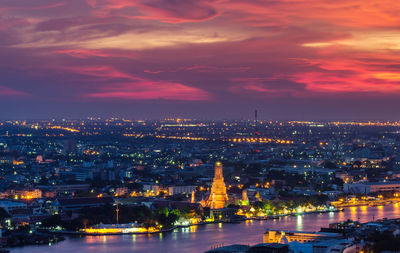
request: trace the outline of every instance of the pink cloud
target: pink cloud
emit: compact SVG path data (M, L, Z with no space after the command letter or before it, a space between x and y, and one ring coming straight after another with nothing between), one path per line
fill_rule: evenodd
M190 71L194 71L206 73L218 73L241 72L245 72L251 69L251 67L241 67L243 66L237 67L227 67L213 66L199 65L195 64L187 67L180 67L175 69L169 70L144 70L145 73L156 74L162 73L165 72L169 72Z
M283 76L278 75L270 77L258 77L240 78L236 78L230 79L235 83L230 89L231 92L239 94L245 94L249 96L258 97L271 97L294 96L302 96L306 95L303 84L301 84L285 80Z
M76 58L80 58L85 59L91 57L109 57L110 55L105 53L100 50L96 50L78 49L62 49L64 50L59 50L53 51L58 54L63 54L71 56Z
M234 96L245 94L249 102L256 96L318 96L322 93L330 94L347 93L361 93L400 94L400 77L398 73L400 58L397 46L400 2L389 0L374 1L356 0L339 0L334 3L316 0L243 1L235 0L168 0L88 0L83 4L77 0L55 2L43 0L38 3L22 0L23 5L10 1L0 8L1 15L0 28L0 51L15 50L15 54L25 56L26 62L16 57L3 57L2 67L13 63L16 69L24 65L33 73L35 69L43 68L42 74L51 76L50 70L58 70L71 77L74 83L82 83L86 97L97 98L193 100L208 100L213 95L222 95L227 89ZM379 50L372 50L366 46L382 45ZM393 48L385 48L385 43L394 44ZM76 96L80 96L79 91L74 90ZM334 44L338 41L346 42L341 44Z
M118 70L111 66L95 65L93 66L80 66L76 67L72 66L54 66L55 69L72 72L73 73L92 77L97 79L106 80L119 79L123 79L136 80L136 77L133 76Z
M196 101L205 100L209 100L211 97L209 93L201 89L193 87L180 83L171 81L159 80L152 80L126 73L110 66L83 66L79 67L61 66L55 67L58 69L80 75L84 75L97 80L97 84L93 91L84 94L83 97L99 98L106 99L148 100L160 99L169 100Z
M198 101L209 100L210 98L209 94L203 90L178 83L162 81L154 81L143 79L139 79L135 82L125 83L114 83L101 88L97 91L90 93L84 95L87 97L109 99L139 100L156 100L160 99L165 100L194 101Z
M350 1L346 0L339 0L332 4L331 2L315 0L297 1L290 0L270 1L252 1L233 0L229 1L219 1L215 2L215 7L227 13L233 13L240 20L256 26L265 25L278 25L282 27L286 27L293 24L297 24L298 26L311 25L318 26L316 22L328 24L349 27L398 27L398 23L400 22L400 18L395 10L400 9L400 3L389 0L374 1L354 0Z
M216 9L213 6L213 1L179 0L171 0L167 1L159 0L144 0L138 1L116 0L108 0L103 11L112 10L121 10L125 8L134 8L138 13L133 12L133 14L128 15L124 13L123 17L148 20L157 20L163 22L176 24L188 22L200 22L212 19L216 17L218 13Z
M5 86L1 86L0 84L0 96L27 96L28 94L24 92L19 91L14 89L9 88Z
M400 61L400 57L394 54L390 55L383 54L380 52L353 52L352 54L347 50L335 48L335 50L321 49L315 59L300 59L301 63L312 67L313 70L290 74L286 77L295 82L302 83L306 85L307 90L317 93L321 92L326 93L369 93L396 94L400 94L400 76L398 73L398 64Z

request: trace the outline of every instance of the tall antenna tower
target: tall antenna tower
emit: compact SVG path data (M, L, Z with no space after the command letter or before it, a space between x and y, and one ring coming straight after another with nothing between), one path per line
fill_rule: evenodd
M254 113L255 120L254 121L254 135L258 135L259 134L258 129L258 110L259 109L255 108Z

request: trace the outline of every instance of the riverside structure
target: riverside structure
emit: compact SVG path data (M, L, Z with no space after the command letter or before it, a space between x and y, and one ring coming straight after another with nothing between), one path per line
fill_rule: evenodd
M66 237L65 241L49 246L30 246L12 249L12 253L35 253L44 252L47 250L53 250L58 253L77 252L94 252L99 253L106 252L110 253L141 252L180 252L185 253L200 252L204 252L217 245L226 245L237 244L254 245L263 242L263 235L267 229L306 231L319 231L321 227L326 227L331 223L346 221L348 219L364 222L385 218L391 219L400 217L400 205L392 204L387 206L375 207L357 207L347 208L342 212L337 212L280 217L280 219L253 221L247 221L236 224L222 223L207 224L207 225L178 228L169 233L150 235L121 235L73 237Z

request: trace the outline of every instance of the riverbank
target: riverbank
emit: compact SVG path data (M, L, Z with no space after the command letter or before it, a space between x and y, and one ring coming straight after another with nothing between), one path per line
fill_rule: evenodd
M393 199L371 200L362 200L364 199L357 200L337 201L331 202L331 205L335 207L336 208L355 207L362 206L384 206L392 204L400 203L400 199L398 198L391 198Z
M10 233L12 234L6 236L6 238L5 242L3 246L7 248L19 247L23 246L32 245L50 245L65 240L64 236L58 235L50 235L47 233L42 233L38 232L32 233L24 233L18 232Z
M61 230L37 229L40 231L46 233L66 235L89 236L93 236L116 235L140 235L145 234L149 235L154 234L167 233L179 228L187 228L193 226L197 226L210 224L223 223L227 224L236 223L240 223L247 220L261 220L278 219L287 216L305 215L322 213L337 212L343 211L343 209L333 209L329 210L318 210L307 212L276 215L272 215L261 217L241 217L240 219L222 220L218 221L200 222L195 224L181 225L171 227L171 228L154 231L138 232L109 232L105 229L100 232L71 231Z
M259 220L249 220L239 223L228 223L208 224L200 226L192 226L188 228L177 228L170 232L151 236L143 235L134 235L86 236L65 236L66 240L51 246L30 246L13 248L11 253L35 253L50 252L65 253L76 252L109 253L155 252L178 252L183 253L204 252L208 250L213 246L220 244L228 245L235 244L248 244L253 245L262 242L262 234L268 229L277 229L307 231L320 231L320 227L326 227L331 223L341 222L351 219L362 223L374 220L385 218L400 218L400 205L388 205L380 207L362 207L346 208L341 212L335 212L289 216L284 216L279 219Z
M254 220L263 220L274 219L278 219L282 217L288 216L305 215L312 214L325 213L336 212L340 212L344 210L344 208L334 208L336 209L324 210L318 210L306 212L294 213L277 215L273 215L261 217L253 217L247 218L245 219Z
M169 232L179 227L172 227L172 228L155 231L147 232L129 232L125 233L121 232L112 232L96 233L92 233L81 231L76 231L58 230L38 229L42 232L46 233L57 234L65 235L90 236L95 236L114 235L130 235L134 234L138 235L149 234L147 235L154 234Z

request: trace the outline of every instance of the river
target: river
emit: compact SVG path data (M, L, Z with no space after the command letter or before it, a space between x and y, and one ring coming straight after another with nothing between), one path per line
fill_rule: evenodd
M300 216L289 216L274 220L256 221L246 221L239 224L210 224L177 229L172 232L162 234L146 235L121 235L105 236L67 237L65 241L49 246L29 246L11 249L11 253L39 253L46 252L69 253L91 252L100 253L107 252L114 253L137 252L161 252L165 253L174 252L189 252L187 253L203 252L218 244L247 244L251 245L262 242L262 234L267 229L278 229L312 231L319 231L320 227L326 227L330 223L343 221L349 219L356 220L363 222L384 218L400 218L400 204L391 204L391 205L376 207L356 207L346 208L343 212L316 214L308 214Z

